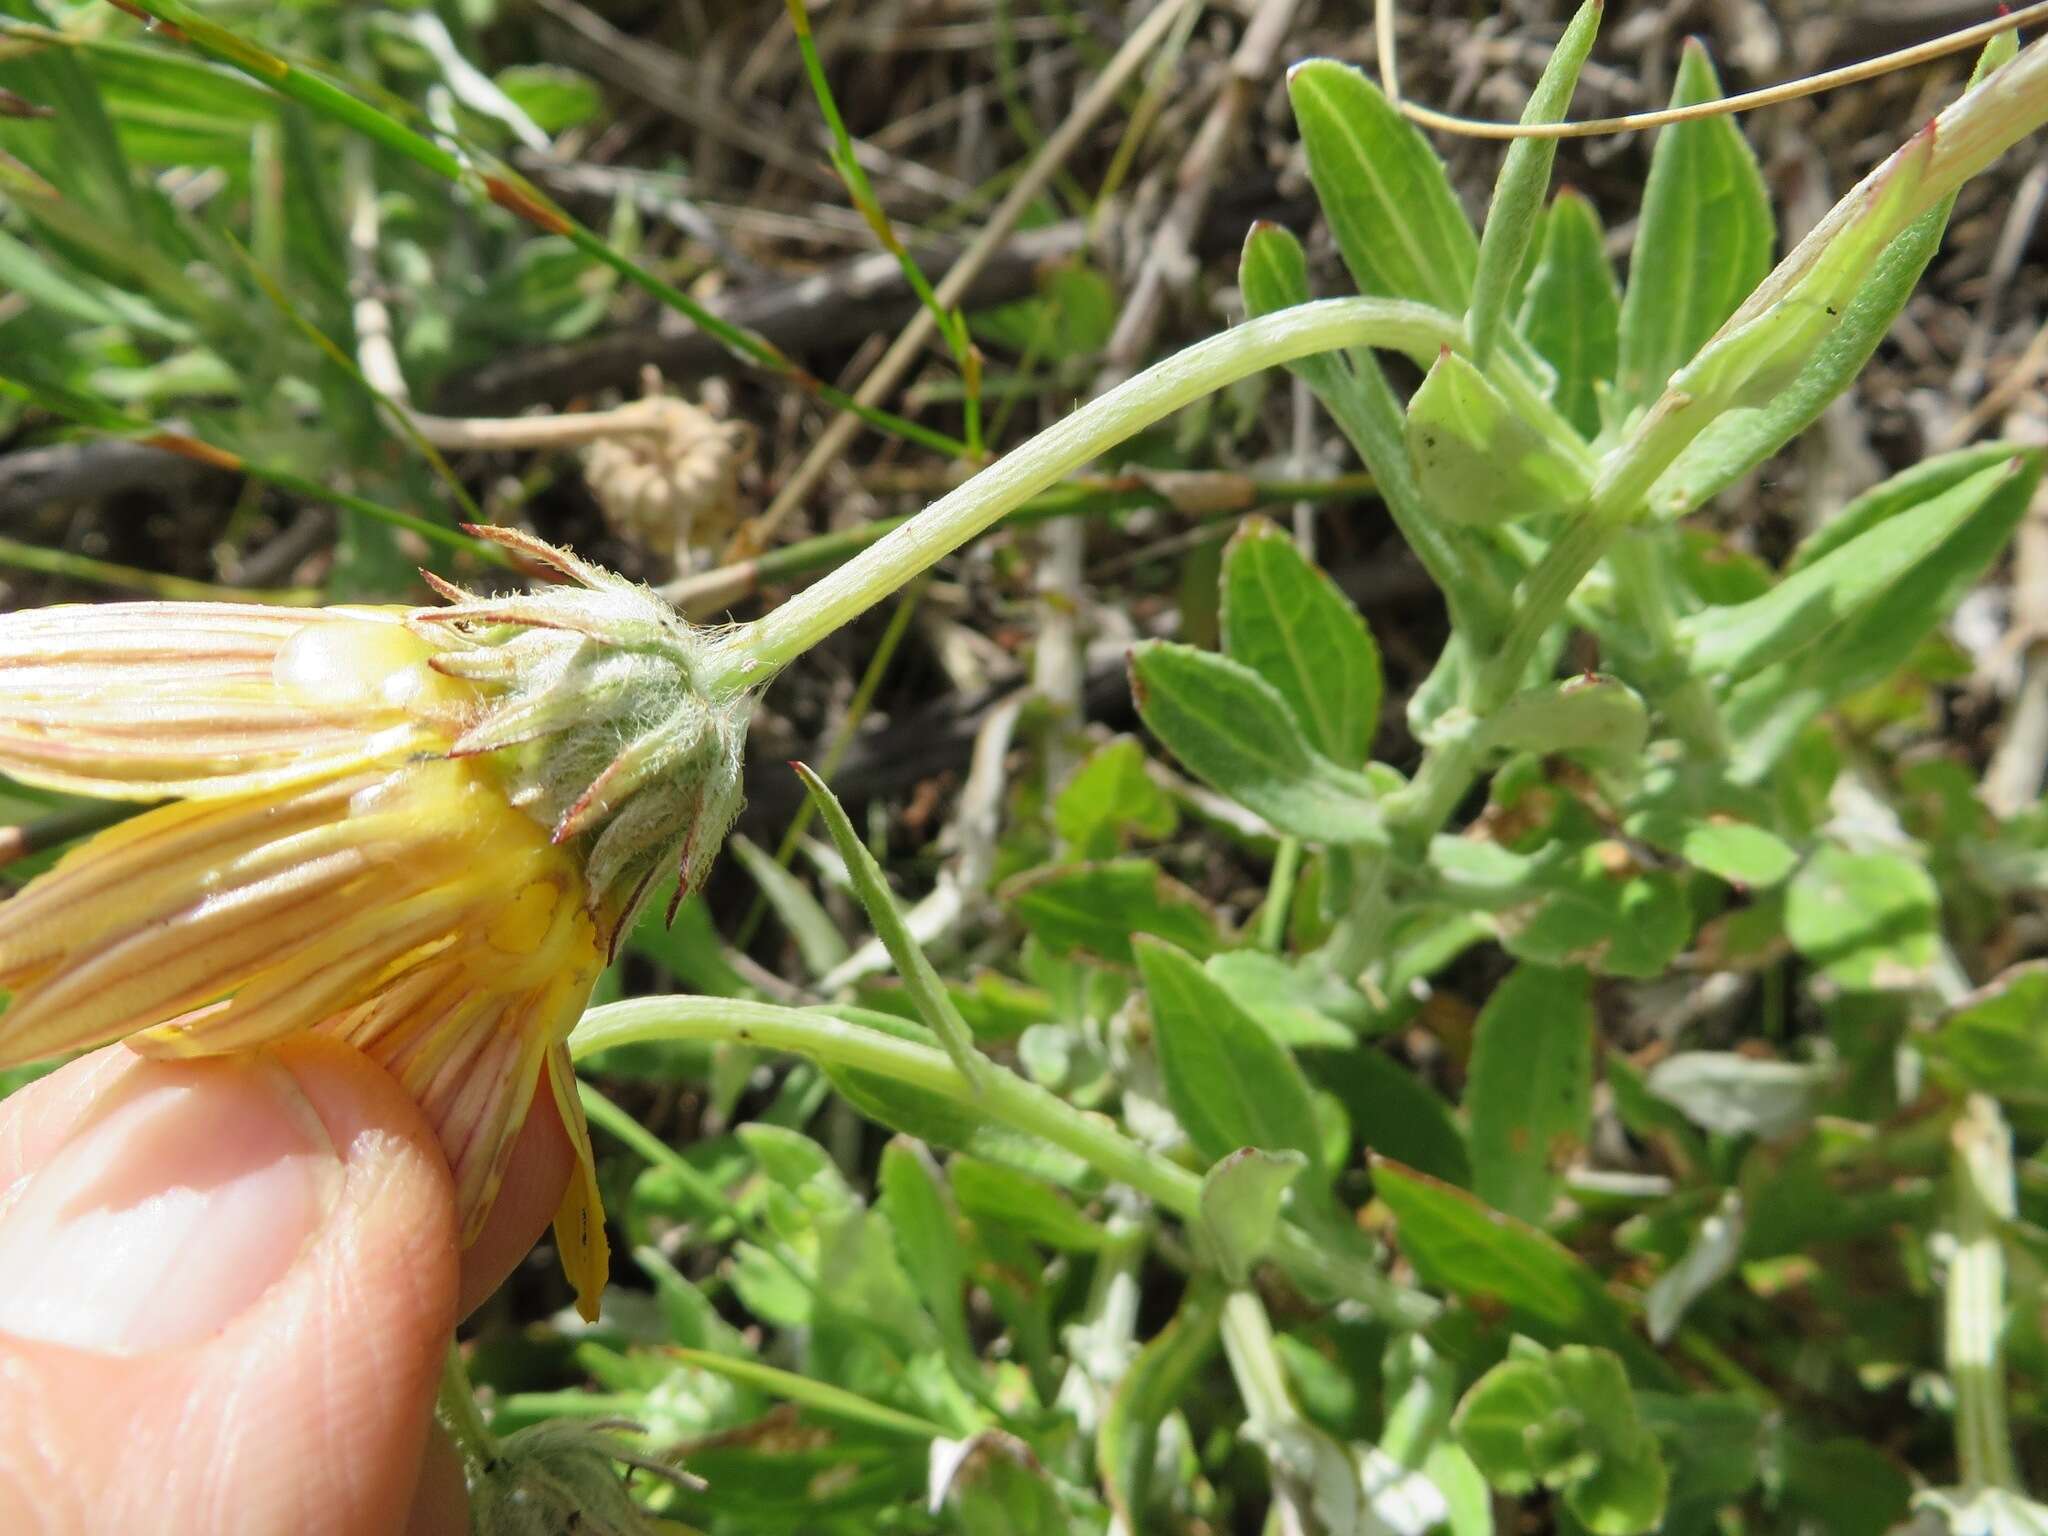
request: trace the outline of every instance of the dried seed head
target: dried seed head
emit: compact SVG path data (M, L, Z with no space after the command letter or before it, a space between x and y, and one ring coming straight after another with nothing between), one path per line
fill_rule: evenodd
M415 611L410 622L445 648L430 663L438 672L472 683L481 702L450 746L456 758L499 753L511 800L547 827L556 844L585 838L584 858L589 908L613 950L663 869L676 869L679 901L699 886L739 808L742 753L748 718L746 697L714 697L705 686L710 635L684 621L648 589L512 529L471 529L574 583L506 597L475 597L458 591L448 607Z
M740 505L739 477L754 453L755 437L750 424L722 420L693 403L662 393L659 375L649 370L646 399L619 410L620 417L631 416L638 430L592 443L584 452L585 478L613 532L653 553L683 561L692 549L725 537L736 523Z

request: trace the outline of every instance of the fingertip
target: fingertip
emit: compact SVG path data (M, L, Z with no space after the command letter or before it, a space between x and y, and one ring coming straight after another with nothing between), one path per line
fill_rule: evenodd
M243 1527L344 1535L401 1528L419 1485L434 1388L453 1324L459 1265L453 1199L445 1163L420 1113L383 1071L338 1041L307 1037L279 1044L258 1060L167 1063L110 1057L74 1064L0 1126L22 1156L53 1142L57 1159L76 1166L82 1154L63 1150L74 1134L90 1138L105 1170L89 1212L99 1222L142 1221L152 1202L138 1171L163 1152L169 1136L232 1148L231 1183L266 1177L265 1141L231 1122L253 1103L252 1073L288 1076L323 1162L320 1206L278 1275L216 1324L150 1333L159 1324L142 1313L114 1351L67 1343L59 1329L0 1338L0 1444L40 1448L28 1461L0 1451L0 1509L15 1495L37 1508L70 1488L93 1487L93 1528L209 1529L218 1510L234 1508ZM116 1114L157 1100L174 1104L128 1144L108 1129ZM180 1187L172 1204L210 1199L204 1182ZM32 1192L44 1163L26 1155L22 1188ZM57 1484L35 1474L36 1467L61 1469Z
M544 1089L535 1095L529 1116L519 1135L496 1201L476 1241L462 1253L457 1305L457 1318L466 1318L491 1295L533 1247L558 1210L576 1159L551 1094Z
M466 1477L459 1453L438 1424L429 1433L409 1517L403 1529L405 1536L469 1536L470 1524Z

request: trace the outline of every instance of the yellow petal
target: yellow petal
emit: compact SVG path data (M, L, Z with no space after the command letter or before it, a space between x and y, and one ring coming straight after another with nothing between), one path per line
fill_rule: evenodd
M403 625L403 610L356 608L300 610L226 604L141 603L64 606L0 615L0 772L44 787L111 798L146 799L245 792L370 759L389 760L449 734L472 694L425 665L436 649Z
M597 1322L602 1294L608 1280L609 1248L588 1125L565 1042L557 1042L547 1057L548 1075L558 1112L577 1158L552 1227L564 1272L575 1291L578 1312L586 1321Z

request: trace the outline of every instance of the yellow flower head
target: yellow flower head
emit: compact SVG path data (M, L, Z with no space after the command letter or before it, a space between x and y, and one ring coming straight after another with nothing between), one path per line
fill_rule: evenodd
M699 884L737 809L745 699L712 699L701 685L707 641L645 589L522 535L477 529L574 583L504 598L477 598L437 582L450 607L422 610L341 607L311 611L210 604L79 605L0 615L0 772L45 787L112 798L174 799L94 837L0 907L0 1067L125 1038L150 1055L201 1055L249 1047L304 1029L347 1039L394 1074L436 1128L454 1176L465 1242L480 1231L544 1069L581 1165L555 1221L558 1244L585 1315L593 1315L608 1263L588 1136L564 1043L598 976L661 871L677 870L680 897Z

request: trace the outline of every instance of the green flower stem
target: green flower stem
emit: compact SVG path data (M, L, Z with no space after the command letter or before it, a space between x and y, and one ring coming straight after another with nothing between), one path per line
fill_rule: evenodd
M1106 1176L1129 1186L1183 1221L1199 1218L1200 1176L1129 1139L1106 1117L1084 1112L992 1062L979 1092L943 1051L825 1015L743 1000L677 996L632 999L591 1010L570 1036L570 1050L577 1058L616 1046L655 1040L730 1041L798 1055L814 1061L871 1072L934 1094L1080 1156ZM1436 1305L1427 1297L1397 1285L1374 1270L1329 1253L1297 1227L1283 1221L1271 1249L1274 1259L1298 1279L1361 1302L1393 1325L1420 1327L1434 1316Z
M1318 301L1254 319L1169 357L1085 405L966 482L807 590L726 640L713 686L733 690L760 685L814 644L1071 472L1177 409L1265 368L1335 349L1361 345L1396 350L1422 362L1463 340L1456 321L1429 306L1394 300L1353 298Z
M2009 1432L2001 1341L2006 1315L2005 1268L1999 1228L2014 1215L2014 1181L2010 1133L1994 1100L1977 1093L1971 1096L1952 1130L1952 1235L1956 1247L1948 1269L1945 1302L1945 1360L1956 1399L1956 1439L1960 1482L1970 1493L1992 1488L2021 1492Z
M467 1480L472 1486L497 1457L497 1440L490 1430L478 1405L458 1344L451 1340L446 1353L436 1400L436 1418L454 1445L462 1462Z
M915 513L866 521L855 526L782 545L746 560L680 578L660 589L663 596L692 614L719 611L768 584L785 582L842 564L909 521ZM1032 525L1070 516L1105 515L1144 508L1178 511L1174 493L1133 474L1074 478L1034 497L1000 519L1004 527ZM1225 521L1262 508L1304 501L1327 503L1359 500L1378 493L1373 477L1363 471L1315 479L1242 479L1242 499L1221 510L1183 513L1195 524Z

